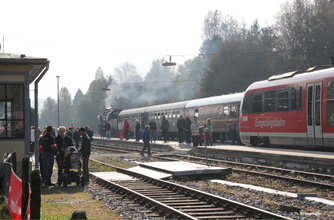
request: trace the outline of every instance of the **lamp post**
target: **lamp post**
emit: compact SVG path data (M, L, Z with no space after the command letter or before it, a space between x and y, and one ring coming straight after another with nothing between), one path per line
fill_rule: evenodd
M57 129L59 126L59 77L61 76L56 76L57 78Z
M166 62L162 63L162 66L174 66L177 64L175 62L171 62L171 55L169 58L169 62Z

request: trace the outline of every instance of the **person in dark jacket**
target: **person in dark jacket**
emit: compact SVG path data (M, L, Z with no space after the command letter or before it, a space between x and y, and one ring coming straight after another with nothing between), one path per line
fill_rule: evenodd
M135 137L136 135L136 141L139 141L140 137L140 124L138 119L136 119L136 123L135 132L136 132Z
M86 133L90 139L90 141L93 141L93 137L94 133L92 129L91 131L91 128L88 126L86 127L85 128Z
M157 125L153 118L152 118L150 122L149 123L150 128L150 132L151 144L153 140L155 143L156 141L156 135Z
M42 143L42 138L46 133L46 127L40 135L39 138L39 155L40 171L42 179L42 183L45 183L45 179L44 176L45 172L44 171L43 156L43 147L41 143Z
M186 118L184 124L185 133L186 141L188 144L191 143L191 128L192 122L189 117L190 116L186 116Z
M105 124L106 138L109 139L111 138L111 131L110 133L111 126L109 122L107 121L106 120Z
M51 133L52 136L55 137L56 137L56 132L55 134L56 129L57 128L53 127Z
M62 179L64 167L64 161L65 149L70 146L74 146L73 145L72 139L69 136L65 135L66 128L62 126L61 125L58 129L58 135L55 139L55 141L57 148L57 152L56 159L58 170L58 179L57 184L60 186L62 183Z
M179 143L183 143L184 139L184 129L185 121L182 114L181 116L180 114L180 117L177 122L178 133L179 137Z
M147 147L148 153L147 151L148 158L149 160L151 155L150 148L150 136L149 132L150 126L148 125L146 125L142 135L142 137L144 144L143 148L140 154L142 157L144 154L144 152Z
M80 151L83 162L83 176L86 186L89 182L89 171L88 166L89 158L91 150L91 141L89 137L86 132L85 128L81 127L79 130L79 134L80 134L82 140L81 142L81 146Z
M164 138L164 142L167 142L169 140L168 133L169 123L165 116L163 114L162 118L162 122L161 125L162 135Z
M51 182L51 178L53 170L54 160L54 156L56 148L55 140L54 136L51 135L52 130L53 130L52 126L48 126L46 130L46 134L40 139L40 143L42 146L43 152L42 156L43 164L43 168L45 185L51 186L55 184Z

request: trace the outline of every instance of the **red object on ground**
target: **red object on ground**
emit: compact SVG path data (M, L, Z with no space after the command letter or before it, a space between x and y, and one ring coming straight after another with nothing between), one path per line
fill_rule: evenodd
M10 213L12 217L12 219L22 219L21 207L22 195L22 181L12 170L11 172L11 176L9 189L8 198L8 208ZM29 186L29 193L27 211L27 215L26 219L30 220L30 196L31 192L30 185Z
M9 189L8 198L8 208L10 213L12 217L12 219L22 219L21 209L22 189L22 183L21 179L12 171L11 172L11 176Z

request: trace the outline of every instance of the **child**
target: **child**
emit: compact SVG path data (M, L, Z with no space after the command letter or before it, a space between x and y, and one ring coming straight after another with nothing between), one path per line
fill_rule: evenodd
M210 133L208 128L206 126L205 131L203 135L204 135L204 145L205 147L209 145L211 141L211 138Z

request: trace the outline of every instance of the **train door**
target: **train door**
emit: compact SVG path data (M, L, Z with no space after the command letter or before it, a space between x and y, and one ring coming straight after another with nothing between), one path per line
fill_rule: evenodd
M322 102L321 104L322 96L322 82L314 82L316 83L311 83L307 85L307 118L307 137L308 145L324 146L323 145L322 122Z
M145 113L141 114L141 128L144 129L145 129L145 127L148 123L148 113Z

